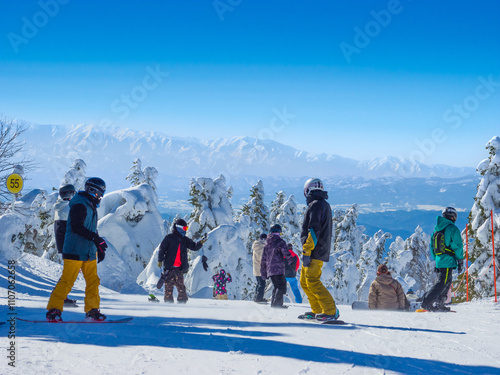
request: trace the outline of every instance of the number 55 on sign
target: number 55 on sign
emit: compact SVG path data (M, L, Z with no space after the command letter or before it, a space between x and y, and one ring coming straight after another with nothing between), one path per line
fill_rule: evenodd
M10 175L9 175L6 183L8 191L13 194L17 194L18 193L22 190L23 186L23 178L18 174L14 173Z

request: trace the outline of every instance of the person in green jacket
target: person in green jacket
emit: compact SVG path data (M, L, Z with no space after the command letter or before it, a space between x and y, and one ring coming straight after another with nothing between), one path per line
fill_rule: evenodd
M451 286L452 280L452 270L458 268L458 273L462 273L464 256L463 249L463 244L460 232L458 228L455 224L457 217L457 211L452 207L446 207L443 211L441 216L437 216L437 222L431 239L430 248L430 253L436 264L436 271L438 274L438 279L435 285L424 295L422 303L422 308L430 311L449 311L450 309L444 305L447 293Z

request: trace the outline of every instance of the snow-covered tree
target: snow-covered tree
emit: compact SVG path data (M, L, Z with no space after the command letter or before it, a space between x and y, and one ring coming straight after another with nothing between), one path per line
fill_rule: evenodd
M286 199L286 195L283 191L279 191L276 195L275 199L272 201L270 206L269 221L270 225L273 225L277 223L277 217L280 213L281 211L281 207L285 201Z
M365 229L363 226L357 226L356 222L358 215L358 206L355 204L346 211L342 220L333 228L335 235L334 249L331 255L329 265L325 267L324 278L327 287L333 288L333 295L336 301L341 304L347 304L351 303L357 299L357 289L360 283L360 278L358 269L356 263L360 257L363 246L364 238L363 233Z
M389 246L389 250L385 262L389 270L393 271L393 275L403 276L402 271L407 268L408 263L412 260L413 256L410 250L406 250L405 241L399 236L397 236L394 242Z
M238 219L240 222L243 216L249 217L250 227L251 227L247 244L248 251L250 251L252 243L258 238L261 233L267 233L269 230L269 211L264 202L264 190L263 183L260 179L256 184L252 186L249 199L247 203L243 205L240 215Z
M474 199L474 204L469 215L469 239L473 241L469 244L469 260L471 263L469 270L469 293L472 298L481 298L491 296L494 291L493 271L489 269L492 258L492 239L491 212L495 215L500 215L500 137L496 136L491 139L485 146L489 153L489 158L484 160L478 165L477 170L482 177L477 189L477 193ZM500 265L500 227L494 221L494 226L496 265ZM459 291L459 297L465 300L465 291L463 287ZM497 289L500 289L500 272L497 272ZM465 231L462 234L465 244Z
M361 283L358 289L358 300L368 300L369 289L376 276L378 266L384 263L383 260L385 253L385 246L387 239L393 238L390 233L385 233L381 230L380 230L363 245L363 249L361 253L360 258L357 263L357 266L359 271Z
M83 190L86 179L86 168L87 168L86 164L83 160L79 159L75 159L72 165L69 170L65 174L61 182L60 186L65 186L63 185L71 184L75 187L76 191Z
M107 193L103 198L98 209L98 227L99 235L106 239L108 245L105 262L100 263L99 272L101 284L114 290L135 292L139 289L136 283L136 279L150 261L155 250L163 239L166 233L163 221L157 208L158 204L157 194L151 186L146 183L141 185Z
M276 219L276 222L281 225L283 232L283 239L288 243L292 243L295 250L301 253L301 245L300 238L302 217L300 216L298 207L297 206L294 195L290 195L286 200L280 207L280 211Z
M207 178L198 178L197 180L191 179L190 196L189 202L193 205L193 209L188 222L189 229L187 235L196 240L218 226L226 224L232 224L233 220L232 213L232 208L228 198L228 190L226 186L226 181L225 176L221 175L214 180Z
M145 183L151 186L156 191L156 180L158 176L158 171L153 167L146 167L142 170L142 163L140 159L136 158L133 162L133 164L128 175L127 174L126 180L130 181L131 186L137 186Z
M396 267L401 269L399 276L403 277L416 293L422 294L430 288L434 283L436 279L435 266L435 262L431 259L429 250L430 236L424 233L421 227L417 226L414 233L404 242L404 252L399 254L390 253L388 257L394 262L400 262ZM407 262L410 253L411 255L411 260ZM411 279L415 280L413 285ZM402 267L405 262L406 266Z

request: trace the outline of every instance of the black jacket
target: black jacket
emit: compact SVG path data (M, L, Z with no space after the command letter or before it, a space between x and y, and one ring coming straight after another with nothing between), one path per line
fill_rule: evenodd
M327 201L328 197L328 193L326 191L314 190L307 198L308 206L304 215L304 219L301 234L301 243L305 244L310 232L315 241L316 245L314 249L311 253L311 258L327 262L329 261L332 233L332 229L333 223L331 207Z
M178 233L174 227L173 232L165 236L165 237L161 243L158 257L158 261L163 263L164 270L171 270L174 268L174 264L177 254L180 243L181 259L181 269L183 273L187 273L189 266L187 253L187 249L198 251L203 246L201 242L195 242L189 238Z

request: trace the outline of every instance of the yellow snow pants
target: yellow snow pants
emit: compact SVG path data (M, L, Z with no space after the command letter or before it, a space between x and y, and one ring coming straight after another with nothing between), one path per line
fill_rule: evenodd
M95 308L99 309L100 303L99 288L100 280L97 274L97 261L81 261L65 259L63 269L62 275L57 284L52 292L47 306L47 310L56 309L63 311L64 300L66 299L72 288L80 270L81 269L86 282L85 297L85 304L84 311L87 312Z
M323 261L312 259L309 267L302 266L300 280L301 286L307 296L313 313L318 314L322 313L330 315L334 315L336 312L336 306L333 298L320 279L322 272Z

